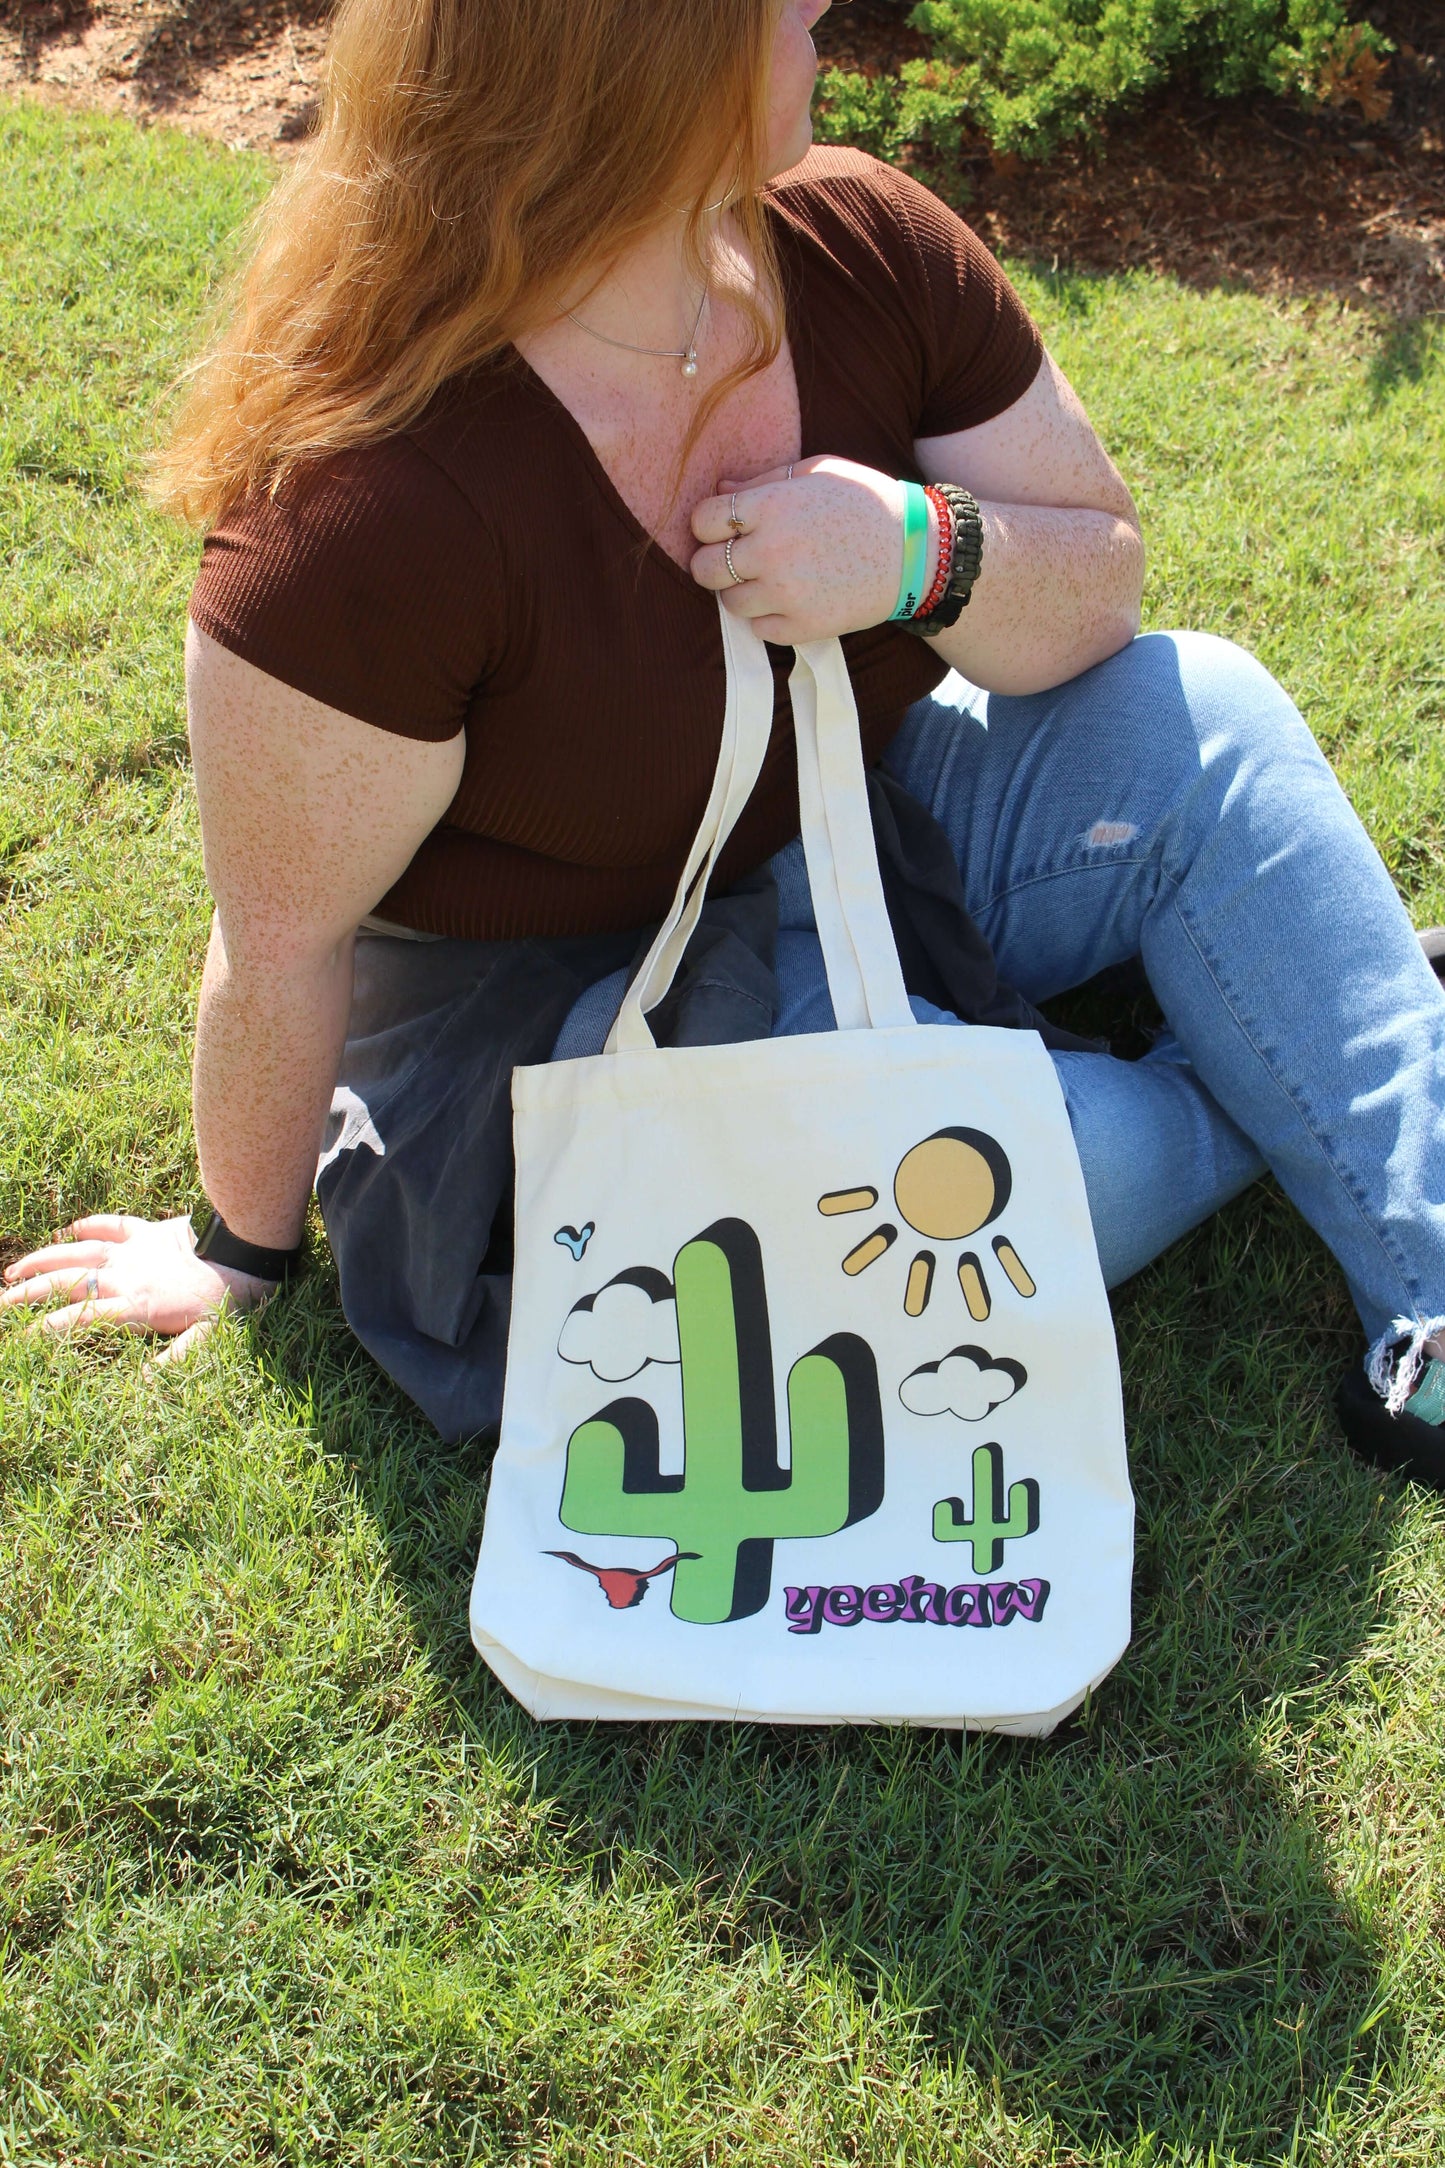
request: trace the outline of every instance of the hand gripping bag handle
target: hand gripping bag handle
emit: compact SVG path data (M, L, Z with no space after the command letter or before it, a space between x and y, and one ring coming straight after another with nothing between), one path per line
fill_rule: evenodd
M912 1018L882 893L863 772L856 706L840 645L832 640L799 646L790 682L798 754L800 819L813 904L836 1020L841 1029L911 1024ZM772 671L763 642L719 604L728 685L721 746L710 796L670 908L622 1003L606 1045L608 1054L656 1048L645 1014L664 1000L701 913L710 877L758 779L771 731L774 695Z

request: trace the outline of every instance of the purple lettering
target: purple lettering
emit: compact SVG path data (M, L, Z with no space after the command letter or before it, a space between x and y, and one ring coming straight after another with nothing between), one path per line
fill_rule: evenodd
M868 1620L883 1623L892 1622L900 1616L905 1600L901 1587L897 1584L879 1584L868 1588L863 1599L863 1616Z
M940 1624L944 1623L943 1608L945 1598L942 1586L935 1582L925 1581L921 1575L911 1574L904 1577L898 1585L903 1599L902 1607L898 1614L903 1621L917 1623L925 1620Z
M987 1591L995 1624L1006 1626L1015 1614L1032 1621L1041 1619L1050 1591L1050 1583L1044 1580L1033 1579L1016 1583L1008 1582L988 1585Z
M790 1633L815 1634L821 1629L825 1590L816 1584L804 1588L786 1587L785 1592L785 1613Z
M830 1623L841 1626L854 1626L862 1616L863 1590L856 1585L833 1586L826 1592L823 1602L823 1617Z
M949 1589L944 1599L944 1622L953 1626L968 1625L987 1628L992 1622L985 1599L985 1591L977 1585L961 1585Z
M784 1589L784 1613L789 1633L816 1637L824 1623L850 1628L865 1620L874 1623L921 1622L986 1629L994 1625L1005 1626L1016 1616L1035 1623L1042 1619L1052 1585L1041 1579L958 1585L946 1590L938 1583L910 1573L897 1582L875 1584L865 1589L857 1584L789 1586Z

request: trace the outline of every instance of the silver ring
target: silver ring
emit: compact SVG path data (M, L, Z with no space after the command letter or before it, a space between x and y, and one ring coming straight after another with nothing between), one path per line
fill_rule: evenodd
M737 494L734 490L731 496L730 503L730 511L728 523L738 535L746 531L744 524L739 517L737 509Z
M97 1299L99 1294L98 1283L98 1274L92 1270L86 1276L87 1299L93 1301Z
M729 539L725 546L725 560L727 569L732 579L735 584L745 584L744 578L737 573L732 559L733 539Z
M795 462L788 462L786 479L789 481L794 478L794 470Z

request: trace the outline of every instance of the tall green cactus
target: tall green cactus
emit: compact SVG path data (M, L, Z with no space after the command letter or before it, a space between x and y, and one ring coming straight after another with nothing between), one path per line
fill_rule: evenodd
M620 1398L578 1428L569 1441L560 1520L576 1533L657 1538L685 1553L672 1574L673 1614L694 1624L719 1623L755 1614L769 1598L773 1541L828 1536L876 1512L883 1494L883 1425L874 1360L866 1344L852 1334L835 1334L794 1363L787 1382L792 1464L780 1467L777 1454L773 1361L761 1255L756 1235L743 1221L726 1218L683 1246L674 1263L683 1402L684 1466L681 1474L660 1473L657 1417L648 1402Z
M1006 1511L1002 1450L996 1443L981 1444L972 1455L973 1515L968 1514L961 1499L953 1497L935 1503L933 1526L934 1539L941 1542L971 1541L974 1574L997 1572L1003 1565L1005 1541L1033 1534L1039 1526L1039 1487L1036 1479L1026 1478L1008 1485Z

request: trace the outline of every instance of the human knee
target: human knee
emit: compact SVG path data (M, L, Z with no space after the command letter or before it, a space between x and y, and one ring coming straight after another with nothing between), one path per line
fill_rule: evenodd
M1146 698L1137 689L1131 704L1136 714L1136 754L1141 771L1155 774L1168 797L1173 856L1185 858L1232 813L1251 808L1251 820L1267 806L1314 799L1320 791L1332 795L1338 790L1327 762L1291 700L1258 658L1232 641L1206 632L1182 631L1148 635L1133 646L1148 646Z
M1319 757L1313 739L1289 696L1256 656L1230 639L1206 632L1182 631L1155 636L1168 642L1173 652L1178 700L1205 765L1241 756L1268 759L1279 753Z
M1147 733L1157 741L1160 728L1177 722L1183 737L1198 735L1198 721L1210 726L1222 718L1280 706L1294 713L1286 695L1254 655L1230 640L1205 632L1187 630L1144 633L1085 675L1047 698L1053 701L1075 699L1113 719L1121 729Z
M1109 733L1115 760L1128 766L1137 784L1124 803L1102 809L1106 818L1087 841L1113 842L1112 822L1136 822L1164 844L1166 868L1177 875L1236 813L1252 822L1267 807L1297 805L1338 790L1326 761L1288 696L1254 655L1228 639L1204 632L1181 631L1145 634L1100 669L1090 690L1095 727Z

